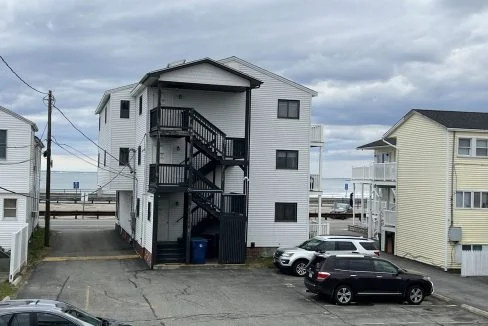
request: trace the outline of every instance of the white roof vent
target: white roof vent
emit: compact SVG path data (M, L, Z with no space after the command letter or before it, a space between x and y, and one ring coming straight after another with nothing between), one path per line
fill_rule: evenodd
M168 63L167 68L169 68L184 64L186 61L186 59L181 59L183 60L179 60Z

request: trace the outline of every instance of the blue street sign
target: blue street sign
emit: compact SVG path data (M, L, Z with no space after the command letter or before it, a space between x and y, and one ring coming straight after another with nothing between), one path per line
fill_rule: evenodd
M345 189L347 192L348 188L348 183L345 183Z
M77 181L73 182L73 188L75 189L79 189L79 182L75 182Z

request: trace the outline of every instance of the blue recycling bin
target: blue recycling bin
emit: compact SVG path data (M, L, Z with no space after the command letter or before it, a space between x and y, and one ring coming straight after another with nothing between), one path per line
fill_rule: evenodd
M206 252L207 244L207 240L203 238L193 238L191 239L192 249L192 263L195 264L205 264Z

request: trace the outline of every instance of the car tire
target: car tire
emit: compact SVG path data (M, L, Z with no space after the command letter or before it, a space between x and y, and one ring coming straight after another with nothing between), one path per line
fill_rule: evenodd
M294 275L302 277L306 275L307 272L306 267L308 263L308 261L304 259L300 259L296 261L295 261L292 266L292 271Z
M406 293L406 299L408 303L414 305L418 305L425 299L424 290L420 285L413 285L408 288L408 289Z
M340 285L338 286L337 286L334 292L334 296L333 299L336 304L341 305L346 305L351 303L353 299L353 292L351 287L347 285Z

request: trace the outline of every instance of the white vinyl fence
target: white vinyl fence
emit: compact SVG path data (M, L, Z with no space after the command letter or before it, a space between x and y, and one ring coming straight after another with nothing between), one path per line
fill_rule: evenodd
M309 225L309 237L311 238L318 235L329 235L330 233L330 226L329 222L323 221L322 220L320 224L317 222L313 222L311 221Z
M10 251L10 262L9 281L12 282L23 266L27 262L28 246L28 224L23 222L12 222L2 221L0 224L0 246Z
M488 276L488 246L484 245L473 245L473 250L462 250L461 276ZM470 247L472 245L467 245Z

